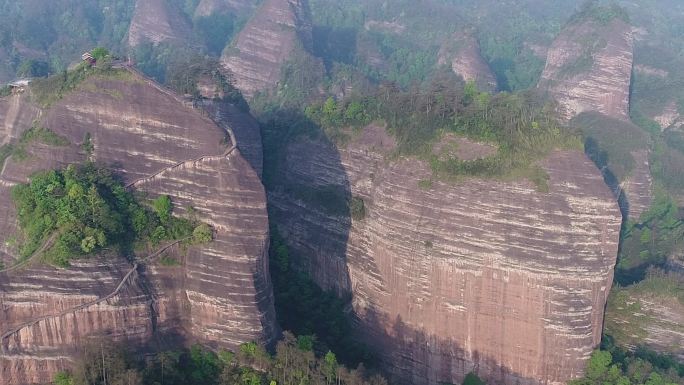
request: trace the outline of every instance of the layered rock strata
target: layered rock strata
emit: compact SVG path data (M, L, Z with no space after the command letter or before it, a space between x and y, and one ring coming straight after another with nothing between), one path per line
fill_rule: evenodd
M147 42L158 44L164 42L182 42L190 36L191 27L180 9L178 9L169 2L164 0L137 0L134 12L129 29L128 38L129 46L134 47Z
M569 119L585 111L597 111L612 117L627 120L629 116L629 97L633 55L634 38L631 26L617 17L606 23L601 22L590 17L585 17L570 24L560 33L548 51L547 62L540 81L539 87L548 91L560 104L562 116Z
M11 185L25 181L35 171L60 167L89 158L113 167L131 188L151 198L163 194L171 196L176 214L183 215L190 206L198 219L211 225L215 231L215 241L182 250L176 246L164 252L182 262L179 267L156 266L153 260L132 264L116 254L104 260L91 260L75 263L74 267L64 270L35 264L10 272L0 272L0 314L3 352L0 356L0 384L9 385L50 381L53 373L68 366L77 348L89 337L102 335L134 343L146 340L154 333L174 334L212 346L232 349L249 340L269 344L277 333L267 258L269 236L265 194L258 175L236 147L235 139L198 111L178 104L177 99L134 73L115 77L91 79L41 114L40 124L68 140L69 145L58 147L35 143L27 148L31 162L9 158L0 176L0 212L5 258L15 255L9 239L17 231L14 208L9 191ZM88 132L95 149L89 156L80 146Z
M233 73L236 85L246 97L252 97L255 93L268 90L275 87L281 78L282 66L293 54L299 47L310 51L312 43L312 29L307 0L265 0L257 10L252 18L239 34L233 47L226 49L221 60L223 65Z
M513 384L561 384L582 375L589 356L600 341L604 307L612 280L621 222L620 209L595 166L579 151L555 151L540 164L549 174L549 192L541 193L530 182L469 179L455 184L433 179L428 163L413 159L387 160L395 142L380 128L373 126L341 150L321 140L301 139L289 145L281 172L283 183L268 193L275 223L298 254L307 257L302 264L322 286L352 295L352 308L368 344L377 348L385 366L399 382L423 384L443 382L460 383L470 370L492 383ZM363 212L344 210L344 202L363 200Z

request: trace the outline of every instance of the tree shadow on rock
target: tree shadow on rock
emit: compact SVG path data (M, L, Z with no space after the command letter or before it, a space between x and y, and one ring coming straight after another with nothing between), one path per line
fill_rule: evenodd
M274 287L278 320L282 327L299 335L316 334L322 349L332 349L345 364L355 365L370 358L371 354L359 343L353 340L349 312L352 291L347 260L347 248L352 220L351 213L352 196L348 177L336 145L326 132L296 109L280 109L261 115L261 126L264 145L264 170L263 179L267 190L272 239L271 244L271 274Z
M441 337L408 324L399 316L392 318L370 307L359 319L359 333L379 351L380 366L384 370L389 381L393 384L460 384L468 374L472 373L492 384L503 383L525 385L540 384L542 380L526 377L504 366L493 357L475 350L469 352L463 347L463 342Z

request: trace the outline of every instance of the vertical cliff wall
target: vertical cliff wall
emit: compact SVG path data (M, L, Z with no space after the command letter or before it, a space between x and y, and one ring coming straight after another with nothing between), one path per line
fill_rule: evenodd
M260 91L266 91L276 86L281 77L281 69L283 65L293 54L299 46L307 50L311 50L312 40L312 29L307 0L265 0L238 36L234 46L226 49L221 60L223 65L233 73L237 87L242 91L245 96L250 97Z
M591 352L600 341L604 306L612 281L621 221L620 209L595 166L579 151L556 151L541 163L549 175L549 192L538 192L531 182L470 179L455 184L432 180L429 164L415 159L387 159L394 142L380 127L369 127L346 147L339 150L322 140L301 139L289 145L281 174L284 180L269 193L276 224L297 252L308 257L303 264L323 286L351 294L354 312L366 341L378 349L385 367L401 382L422 384L444 382L459 383L470 370L493 383L514 384L561 384L581 375ZM341 201L363 199L364 214L330 206L334 195ZM325 192L327 200L311 199Z
M87 132L91 135L94 150L91 159L112 166L132 188L151 198L163 194L171 196L178 214L183 215L188 207L194 207L198 219L210 224L215 230L215 240L205 245L189 246L185 252L175 247L166 251L182 262L180 267L158 267L152 262L139 268L117 255L107 255L106 259L77 262L73 268L63 270L34 264L11 272L0 272L0 314L3 352L0 356L0 384L7 385L49 381L56 370L67 367L76 349L88 336L101 335L137 342L148 339L153 333L173 334L213 346L234 349L246 340L270 343L277 333L267 255L269 237L265 193L257 173L245 159L226 132L197 110L184 106L175 98L137 75L122 73L112 78L92 78L41 114L41 124L69 141L69 145L57 147L34 143L27 148L29 162L9 157L0 177L0 212L5 258L14 256L10 238L16 231L16 216L9 192L11 185L25 181L31 173L85 160L87 156L81 145Z
M562 115L568 120L584 111L597 111L612 117L627 120L629 116L629 95L633 56L633 35L631 26L618 17L608 21L600 21L590 15L573 21L563 29L548 51L546 65L539 84L540 88L548 91L560 104Z

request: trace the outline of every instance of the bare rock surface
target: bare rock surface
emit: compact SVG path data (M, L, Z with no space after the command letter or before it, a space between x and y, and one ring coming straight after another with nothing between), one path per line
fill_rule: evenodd
M31 127L34 119L38 118L39 110L27 102L28 95L24 94L15 94L8 97L0 99L0 145L8 143L12 139L16 139L20 133Z
M365 340L379 351L383 364L397 380L419 384L445 382L460 383L471 370L492 383L513 384L562 384L581 375L592 351L600 342L604 307L611 285L621 222L620 210L599 171L580 151L555 151L541 163L550 176L548 193L539 193L531 182L471 179L455 184L432 180L429 164L415 159L387 158L393 147L375 127L370 127L373 132L361 134L341 150L321 139L300 139L289 145L282 172L283 183L268 193L276 225L297 252L307 257L302 264L322 286L352 295L352 307ZM344 203L352 198L364 200L365 213L352 219ZM324 191L328 200L311 199ZM343 207L330 206L336 196Z
M627 120L629 116L629 94L632 68L634 39L632 27L618 17L607 23L602 23L588 17L571 23L565 27L548 51L547 62L538 87L548 91L560 104L562 116L569 119L585 111L597 111L612 117Z
M129 28L128 39L129 46L134 47L146 42L157 44L162 42L183 41L189 37L191 27L180 9L178 9L169 2L164 0L137 0L132 20Z
M239 145L240 151L243 156L257 173L261 178L263 170L263 152L260 128L255 118L248 112L242 111L234 105L226 103L209 100L204 100L202 106L209 114L209 115L217 124L225 129L231 129L234 134Z
M13 385L50 381L55 371L67 368L76 348L89 336L104 335L133 343L145 341L154 333L170 333L218 347L234 349L243 342L271 343L277 332L267 257L269 237L265 193L257 173L241 154L232 136L197 110L185 106L146 79L132 73L128 78L93 78L42 113L40 124L68 140L68 145L58 147L35 143L28 147L30 162L9 158L0 175L1 255L9 267L15 254L9 238L17 231L16 216L9 192L13 184L24 182L35 171L64 166L87 158L80 145L88 132L94 145L92 160L112 166L132 188L153 198L162 194L171 196L177 214L184 215L188 207L193 207L198 219L211 225L215 231L215 240L207 244L188 247L186 252L174 247L166 251L181 262L179 267L139 266L117 255L108 255L106 260L77 261L72 268L62 270L36 264L10 272L0 272L0 329L3 350L0 356L0 385ZM0 117L10 107L0 103Z
M461 76L466 82L471 81L476 83L481 90L490 91L495 91L497 87L496 79L493 73L484 59L481 55L479 43L475 37L468 33L455 33L449 40L444 42L438 54L438 65L449 65L456 74Z
M221 60L223 65L233 73L237 86L247 98L260 91L266 91L275 87L280 79L282 66L288 60L299 45L305 49L310 49L312 42L312 29L307 0L265 0L257 10L252 18L238 35L234 47L227 48Z

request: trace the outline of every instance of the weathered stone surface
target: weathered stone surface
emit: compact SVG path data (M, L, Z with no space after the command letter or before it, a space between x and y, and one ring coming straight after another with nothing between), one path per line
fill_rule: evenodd
M23 323L47 316L45 320L24 327L2 339L5 349L0 357L0 384L9 385L48 381L53 372L65 366L83 338L92 335L109 335L115 338L141 342L156 332L173 333L217 347L234 348L246 341L271 342L277 333L267 255L269 237L265 193L257 174L221 128L197 110L179 104L178 99L132 73L130 79L90 79L72 93L42 113L41 124L69 140L71 144L60 148L35 143L28 148L30 163L9 158L0 178L1 251L7 262L15 253L8 239L16 232L16 216L9 192L11 184L26 181L31 172L62 166L87 159L80 145L86 133L90 133L94 147L92 159L110 166L119 172L125 182L152 198L161 194L170 195L178 214L183 215L191 205L200 219L215 228L215 240L209 244L189 247L186 252L173 248L166 252L182 262L178 267L147 266L132 270L132 264L114 254L104 261L78 262L73 268L62 270L37 265L0 275L0 335ZM114 297L71 312L72 307L98 299L115 288L128 273L132 273ZM229 119L239 114L231 113L218 118ZM226 128L233 123L221 121Z
M39 110L27 102L27 94L15 94L5 98L0 98L0 145L8 143L12 139L17 138L20 133L31 127L34 119L38 117Z
M547 62L538 87L546 90L559 101L562 116L569 119L585 111L597 111L612 117L628 120L629 114L629 95L633 56L633 34L631 26L617 18L604 24L590 18L586 18L570 24L561 32L548 51Z
M49 318L23 328L2 340L2 352L0 356L0 384L13 384L50 383L55 371L67 368L77 349L92 335L104 335L117 340L125 339L133 343L142 341L152 336L154 317L150 298L135 277L118 295L102 303L80 310ZM130 268L130 263L116 257L112 260L77 262L67 271L44 266L0 276L0 323L3 334L21 323L39 316L55 314L105 296L115 289Z
M490 68L481 55L479 43L475 37L468 33L455 33L451 38L443 43L438 54L438 65L449 65L456 74L461 76L466 81L474 81L481 90L489 91L493 91L497 89L496 79Z
M237 37L235 46L226 50L221 60L223 65L233 73L237 86L247 98L260 91L266 91L276 86L281 77L281 67L291 56L299 44L306 50L311 49L312 41L311 33L312 29L307 0L265 0L261 6L256 10L254 15Z
M257 121L247 112L242 111L234 105L228 103L218 102L211 100L203 100L202 107L207 111L214 122L225 129L231 129L236 136L236 140L239 144L240 152L243 156L257 173L261 178L263 170L263 154L261 132Z
M611 285L621 222L620 210L597 168L581 153L573 151L555 151L542 164L550 176L548 193L537 192L531 182L470 179L454 185L433 179L428 185L420 182L432 179L429 165L414 159L389 160L384 157L394 144L376 126L340 150L320 140L301 139L289 146L282 171L283 183L268 193L276 224L298 254L309 257L302 264L322 286L352 294L353 309L367 342L378 349L386 368L405 383L460 382L471 369L492 383L518 384L560 384L581 375L591 351L600 342L604 305ZM323 203L309 199L299 192L334 191L341 201L356 197L364 200L365 218L351 221L349 212L330 206L330 198Z
M129 46L134 47L146 42L150 42L156 44L163 42L183 41L188 38L191 28L188 22L180 9L178 9L169 2L164 0L138 0L135 6L135 10L131 22L128 35L128 40Z

